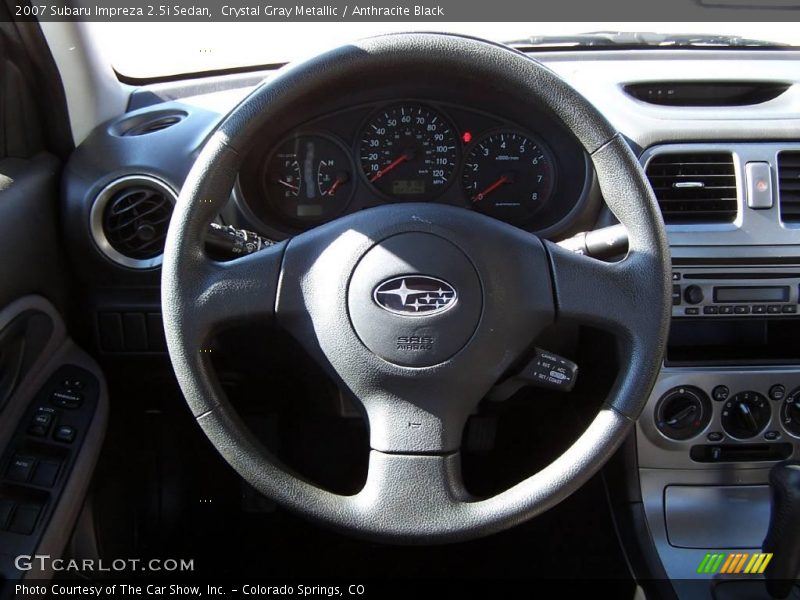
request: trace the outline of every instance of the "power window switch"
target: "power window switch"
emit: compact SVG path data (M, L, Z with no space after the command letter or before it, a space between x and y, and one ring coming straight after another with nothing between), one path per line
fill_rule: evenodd
M36 464L36 460L34 457L21 455L15 455L12 460L6 472L6 478L10 481L21 483L26 483L30 479Z
M773 201L770 164L766 162L748 162L745 167L745 173L747 204L749 208L756 209L768 209L773 207Z
M9 528L11 532L27 535L33 532L35 528L42 507L38 505L19 505L15 512Z
M35 470L31 483L37 486L49 488L53 487L56 481L61 464L60 462L52 461L40 461Z
M10 501L6 500L0 500L0 531L5 530L10 522L14 507L14 503Z

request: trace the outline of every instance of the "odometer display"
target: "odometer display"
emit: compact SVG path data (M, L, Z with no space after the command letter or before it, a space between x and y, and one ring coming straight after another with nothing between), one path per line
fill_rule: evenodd
M443 116L431 109L417 105L400 105L383 110L370 119L361 136L359 146L360 163L363 173L371 185L390 198L398 200L426 200L438 196L451 181L457 160L457 144L455 132Z
M463 176L463 185L472 208L499 219L518 225L523 224L546 204L552 195L555 187L555 169L549 152L543 144L524 134L513 131L496 131L478 140L471 149L465 161Z

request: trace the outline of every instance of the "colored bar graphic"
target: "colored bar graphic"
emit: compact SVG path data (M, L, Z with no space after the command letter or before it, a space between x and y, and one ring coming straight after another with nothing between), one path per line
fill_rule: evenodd
M743 567L745 562L749 556L749 554L743 554L741 558L738 562L736 566L735 573L740 573Z
M739 554L729 554L720 572L723 573L727 573L731 572L733 566L736 562L738 560Z
M747 553L706 553L698 566L696 572L700 574L763 574L773 555L770 553L753 553L752 555Z
M758 572L760 574L764 573L765 570L768 564L771 560L774 554L770 553L769 553L761 555L765 557L764 560L759 569Z
M748 574L752 572L757 572L757 565L760 563L759 556L761 556L757 553L754 553L751 558L747 565L744 572ZM756 567L755 571L753 570L754 566Z

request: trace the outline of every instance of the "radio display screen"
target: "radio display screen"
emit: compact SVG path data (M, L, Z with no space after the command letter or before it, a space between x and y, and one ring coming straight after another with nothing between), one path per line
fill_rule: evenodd
M714 301L722 303L749 302L787 302L789 299L789 286L771 286L769 287L714 287Z

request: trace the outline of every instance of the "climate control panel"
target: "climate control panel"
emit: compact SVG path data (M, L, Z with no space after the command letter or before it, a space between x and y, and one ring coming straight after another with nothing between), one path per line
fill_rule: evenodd
M693 386L679 386L670 390L661 397L656 408L655 420L658 430L665 436L673 440L685 440L694 437L707 426L712 414L712 407L708 395L700 389Z
M712 468L726 464L767 466L772 462L800 456L800 370L785 368L717 368L668 367L663 369L637 427L637 442L640 466L656 468Z
M800 438L800 387L792 390L786 398L782 405L780 413L780 419L783 426L788 432Z

